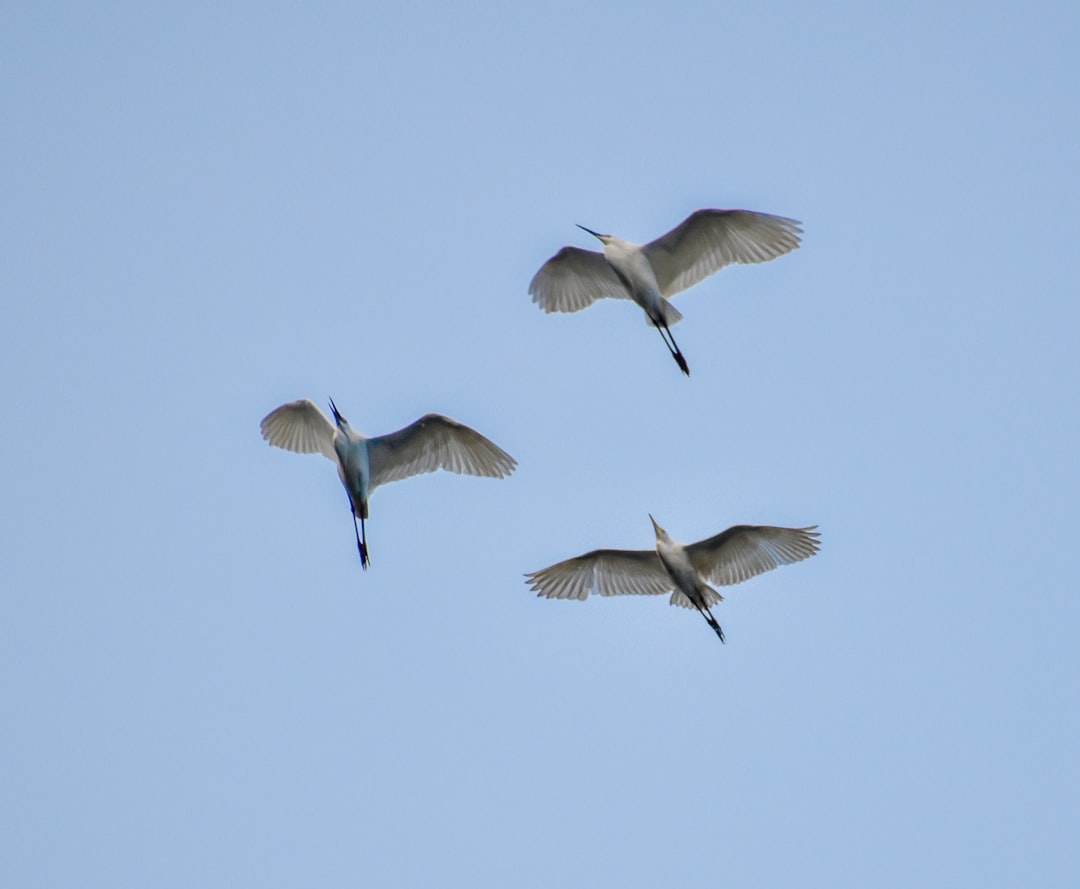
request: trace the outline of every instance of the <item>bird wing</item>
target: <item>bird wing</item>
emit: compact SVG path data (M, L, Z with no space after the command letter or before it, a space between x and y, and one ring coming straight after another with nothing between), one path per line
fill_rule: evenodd
M531 281L528 292L536 303L546 312L577 312L587 307L600 298L630 298L630 294L614 270L601 253L568 246L563 248L543 265Z
M817 526L796 529L767 526L737 525L713 537L687 546L686 550L696 570L711 583L722 585L736 584L782 565L790 564L813 556L819 549L819 533L814 530Z
M372 489L383 484L442 469L457 473L498 478L507 477L517 465L515 460L489 440L471 428L439 414L428 414L399 431L368 440Z
M672 591L674 584L664 568L655 550L622 550L600 549L525 575L531 589L546 598L585 600L593 591L601 596L624 595L658 595Z
M792 219L752 211L703 209L695 212L674 229L644 246L644 252L654 272L662 294L669 297L697 283L730 263L750 264L768 261L793 250L800 245L801 223Z
M333 444L335 428L315 404L306 398L280 406L261 421L262 436L271 445L298 453L321 453L336 463L337 459Z

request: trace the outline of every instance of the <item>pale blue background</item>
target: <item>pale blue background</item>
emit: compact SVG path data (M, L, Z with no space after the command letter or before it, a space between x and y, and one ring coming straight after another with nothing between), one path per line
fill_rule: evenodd
M1078 451L1080 13L1075 3L656 4L590 3L7 4L0 18L3 461L0 652L0 882L11 887L589 886L1070 887L1080 875ZM597 246L574 223L644 242L705 206L756 208L804 220L804 248L767 266L729 269L677 299L687 319L675 331L694 374L685 380L634 306L607 302L576 316L544 316L525 294L532 273L563 244ZM722 647L699 616L651 599L550 602L530 595L520 574L599 546L650 547L649 511L685 542L740 522L822 526L822 555L732 589L717 613L730 642ZM342 490L328 462L267 448L257 423L282 401L332 396L358 430L386 433L433 409L478 427L521 461L508 482L433 475L380 490L371 504L372 571L361 573Z

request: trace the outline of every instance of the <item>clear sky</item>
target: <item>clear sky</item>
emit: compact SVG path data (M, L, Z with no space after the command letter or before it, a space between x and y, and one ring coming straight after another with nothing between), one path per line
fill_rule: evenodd
M1080 573L1078 569L1080 13L1075 3L626 4L591 3L8 4L0 14L0 249L3 506L0 512L0 883L14 887L582 886L1067 887L1080 875ZM686 320L674 330L694 375L685 379L634 305L608 301L577 315L544 315L525 293L532 274L562 245L597 246L576 224L646 242L701 207L744 207L802 219L803 249L764 266L727 269L676 299ZM521 574L597 547L651 547L650 511L678 540L697 540L738 522L821 527L821 555L732 588L717 611L727 646L696 615L655 599L539 600ZM357 430L383 434L435 410L478 428L521 462L506 482L433 474L378 490L367 530L374 566L361 572L343 492L329 462L267 447L258 421L283 401L333 397Z

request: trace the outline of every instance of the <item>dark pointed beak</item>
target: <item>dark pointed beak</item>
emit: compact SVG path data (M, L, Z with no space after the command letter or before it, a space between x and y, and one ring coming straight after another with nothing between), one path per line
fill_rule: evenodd
M336 424L340 426L343 419L334 402L330 397L329 402L334 418Z
M579 224L577 226L591 235L599 239L603 237L598 233Z

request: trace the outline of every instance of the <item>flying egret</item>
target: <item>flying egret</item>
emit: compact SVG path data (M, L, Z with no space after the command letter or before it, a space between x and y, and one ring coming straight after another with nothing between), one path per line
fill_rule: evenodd
M813 556L819 549L817 526L802 528L736 525L711 538L687 545L674 542L650 514L656 538L656 550L596 550L525 575L531 589L546 598L585 600L593 591L603 596L622 595L659 595L673 592L669 604L698 610L723 643L726 639L710 608L724 598L708 584L733 585L785 564L790 564Z
M682 372L689 376L688 365L669 329L684 316L668 302L673 295L697 283L730 263L748 264L765 262L792 251L800 245L801 223L793 219L745 210L702 209L693 213L678 226L654 241L639 245L577 225L605 245L603 254L567 245L544 264L531 281L528 292L544 312L578 312L603 297L633 300L644 310L648 324L657 328Z
M348 496L362 567L366 569L369 563L364 522L369 516L368 501L373 491L383 484L442 469L461 474L499 478L509 476L517 465L515 460L489 440L471 428L439 414L429 413L410 425L390 434L368 438L352 429L330 399L336 428L311 400L303 399L280 406L261 421L262 436L271 445L299 453L321 453L337 465L339 476Z

